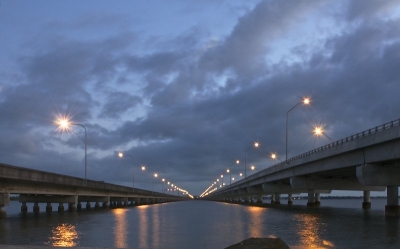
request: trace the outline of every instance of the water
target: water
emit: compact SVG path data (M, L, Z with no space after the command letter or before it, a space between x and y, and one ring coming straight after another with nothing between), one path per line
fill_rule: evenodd
M361 210L361 200L352 200L322 200L320 208L306 208L306 200L295 200L292 207L283 204L279 207L268 207L264 208L205 201L187 201L126 208L59 213L55 211L49 215L43 212L35 216L32 212L25 215L19 214L20 206L19 202L12 202L7 208L8 218L0 221L0 244L99 247L148 249L168 248L179 249L211 249L223 248L239 242L250 237L278 237L282 239L293 249L314 248L400 248L400 223L398 218L385 218L384 213L384 207L386 200L372 200L372 210ZM43 205L40 210L46 210ZM30 212L32 207L28 206Z

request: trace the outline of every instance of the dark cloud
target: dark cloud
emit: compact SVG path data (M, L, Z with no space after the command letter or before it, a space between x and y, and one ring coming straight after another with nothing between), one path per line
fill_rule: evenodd
M74 121L86 125L88 141L88 175L90 179L101 180L131 186L131 168L135 166L138 187L148 188L151 178L148 173L155 172L198 195L238 158L242 163L233 167L234 174L243 172L245 151L255 141L261 142L261 148L248 151L247 164L255 164L259 170L274 164L267 156L275 151L282 160L285 154L285 135L286 113L305 96L311 97L311 106L300 105L289 113L289 157L331 142L327 139L313 139L311 132L312 124L324 124L328 135L335 140L398 118L400 111L400 99L397 95L400 90L400 48L398 20L382 18L382 14L397 6L396 2L387 1L381 5L369 0L365 5L355 1L348 4L341 1L340 15L347 17L341 23L344 27L320 40L321 49L313 49L314 41L286 50L300 59L295 62L285 58L279 58L273 63L266 63L266 58L272 57L271 44L284 38L294 29L298 29L306 18L329 6L321 1L261 1L236 20L228 35L216 38L201 25L197 24L185 33L174 37L152 36L141 37L125 29L94 39L87 39L65 35L42 40L17 60L20 70L15 77L6 77L6 83L1 91L0 116L5 117L0 124L2 139L0 145L2 162L56 172L82 176L83 166L84 130L80 127L73 127L74 133L64 136L55 132L54 113L71 114ZM133 163L129 158L119 159L114 152L121 150L133 156ZM85 22L85 30L98 21L98 16ZM147 165L150 172L140 172L139 165ZM112 23L128 19L112 16ZM326 20L335 26L337 15Z
M122 114L131 109L136 107L138 104L142 103L142 98L138 96L130 95L129 93L123 92L111 92L106 99L106 103L103 105L103 109L100 115L100 117L112 118L119 118Z

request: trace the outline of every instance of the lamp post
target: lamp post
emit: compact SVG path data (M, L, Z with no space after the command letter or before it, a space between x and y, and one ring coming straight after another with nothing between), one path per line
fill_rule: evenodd
M118 157L123 158L125 157L123 156L128 156L132 158L132 162L134 161L134 157L132 155L123 153L121 152L119 152L118 155ZM134 163L132 163L132 191L134 191Z
M231 172L231 168L235 163L238 164L241 162L239 160L235 160L237 161L231 165L230 166L228 170L227 171L229 174L230 172L230 186L231 184L231 179L232 181Z
M301 104L308 105L310 104L310 98L303 98L303 100L298 103L294 106L288 111L287 110L286 117L286 161L287 163L288 149L288 116L289 112L293 110L296 107Z
M245 179L247 176L246 171L247 167L246 162L247 164L247 151L252 148L253 148L253 146L256 148L260 147L259 146L259 143L257 142L255 142L254 145L253 145L247 148L245 152Z
M223 175L221 175L222 187L224 186L223 179Z
M165 184L164 186L165 182L165 179L164 178L162 179L163 185L163 195L165 192Z
M154 194L153 186L154 184L154 179L158 177L158 174L156 173L154 173L154 178L152 178L152 194Z
M59 126L59 129L65 131L63 130L68 130L68 132L71 128L70 127L71 125L80 126L83 128L84 128L85 134L84 138L85 152L85 181L84 183L86 187L87 185L87 131L85 126L81 124L77 123L74 123L70 122L69 118L65 117L61 117L57 119L56 124L60 125Z

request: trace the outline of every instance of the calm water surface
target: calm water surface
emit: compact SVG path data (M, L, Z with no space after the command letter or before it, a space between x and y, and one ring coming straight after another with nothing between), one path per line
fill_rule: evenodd
M372 200L372 210L361 210L361 200L322 200L321 207L317 208L309 208L305 206L307 200L294 200L294 206L289 207L284 204L279 207L268 207L264 208L205 201L187 201L127 208L58 213L54 212L49 215L43 212L36 216L31 213L24 215L19 214L20 206L19 202L12 202L7 208L8 218L0 221L0 244L28 245L71 246L152 249L164 248L183 249L223 248L239 242L250 237L280 237L292 248L298 249L309 248L400 248L400 223L398 218L384 218L384 207L386 200ZM28 205L28 210L32 212L32 207ZM46 210L43 205L40 210ZM57 210L55 205L52 210Z

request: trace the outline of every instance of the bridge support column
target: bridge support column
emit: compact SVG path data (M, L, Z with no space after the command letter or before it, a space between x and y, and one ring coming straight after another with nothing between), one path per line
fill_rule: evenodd
M363 191L363 199L362 208L365 209L370 209L371 207L370 191Z
M95 204L95 209L99 209L100 207L100 205L98 201L96 201Z
M34 202L33 211L35 214L39 213L40 209L38 203L39 202Z
M78 201L77 208L78 211L82 209L82 205L80 201L79 203Z
M275 202L275 196L273 193L271 196L271 204L274 204Z
M26 203L27 202L22 202L21 208L21 212L23 213L27 213L28 209Z
M109 206L109 202L103 202L102 207L104 208L108 208Z
M75 203L69 203L68 206L68 211L73 212L74 210L75 212L77 208Z
M275 193L274 196L275 196L274 199L274 204L276 205L280 205L280 193Z
M46 208L46 212L51 213L52 211L52 206L50 202L47 202Z
M258 195L257 198L257 202L258 204L262 204L263 203L262 199L262 195Z
M398 186L387 186L387 204L385 207L385 215L388 216L399 216L400 214L400 207L398 202L399 196Z
M292 194L288 194L288 205L292 205L293 203L293 201Z
M316 206L315 205L315 195L314 190L309 189L308 192L308 199L307 206L312 207Z
M86 205L86 209L90 209L91 207L91 206L90 202L87 202Z
M0 218L4 218L6 217L6 213L5 206L9 205L9 199L10 201L9 194L10 193L0 193Z
M60 201L58 208L58 212L64 212L64 204L61 202Z
M320 198L320 193L315 193L315 206L320 206L321 203Z

